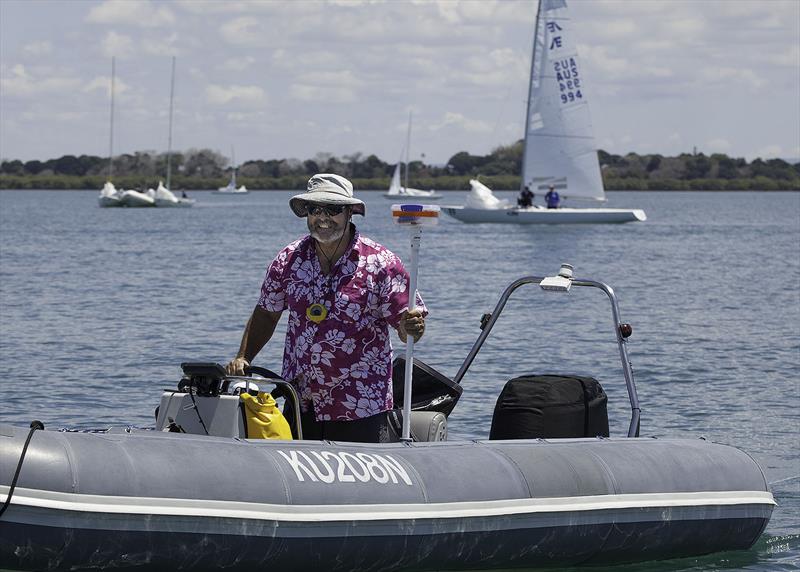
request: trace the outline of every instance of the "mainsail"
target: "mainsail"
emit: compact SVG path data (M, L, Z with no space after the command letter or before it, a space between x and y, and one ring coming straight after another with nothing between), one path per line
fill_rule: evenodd
M553 184L562 197L591 199L604 201L605 197L591 122L583 71L578 58L570 20L565 0L540 0L533 50L525 135L522 186L528 186L535 192L544 191Z
M392 179L391 178L389 189L387 194L394 195L402 195L404 190L401 184L401 167L402 163L398 162L395 168Z

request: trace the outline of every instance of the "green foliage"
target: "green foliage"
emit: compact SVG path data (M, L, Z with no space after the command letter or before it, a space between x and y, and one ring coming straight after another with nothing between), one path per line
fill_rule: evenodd
M800 163L792 165L780 159L746 161L721 154L706 155L685 153L675 157L629 153L623 157L600 150L598 156L606 190L800 190ZM340 158L324 152L304 161L292 158L247 161L238 167L237 181L251 189L304 189L310 175L319 172L334 172L350 178L358 189L386 189L396 163L386 163L373 154L356 153ZM468 190L470 178L477 178L494 189L517 190L520 184L523 141L518 141L511 145L498 147L486 156L472 155L465 151L457 153L443 166L428 165L420 160L409 163L409 185L421 189ZM100 189L108 176L108 157L66 155L56 159L27 161L9 160L0 163L0 188L37 189ZM192 149L171 154L172 189L215 189L227 184L232 168L226 157L210 149ZM120 188L155 188L159 181L166 178L167 154L147 151L114 157L112 181Z

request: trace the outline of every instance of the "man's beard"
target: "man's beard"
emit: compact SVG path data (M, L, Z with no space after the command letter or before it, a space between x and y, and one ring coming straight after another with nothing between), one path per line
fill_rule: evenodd
M309 223L309 230L312 237L321 244L330 244L335 243L341 240L348 227L347 222L340 227L330 226L326 229L319 229L312 227Z

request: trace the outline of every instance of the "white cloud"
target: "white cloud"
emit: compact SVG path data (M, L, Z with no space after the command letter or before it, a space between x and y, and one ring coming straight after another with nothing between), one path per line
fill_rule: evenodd
M266 101L266 95L263 89L257 86L243 86L237 85L223 86L211 84L206 86L206 98L209 103L217 105L225 105L234 102L249 105L263 105Z
M81 91L85 93L91 93L96 91L100 91L104 92L106 96L110 96L111 86L111 77L102 76L101 77L97 77L87 83L82 87ZM128 85L123 82L119 77L116 77L114 81L114 88L115 96L118 96L130 90Z
M751 69L746 68L720 67L707 67L701 70L700 77L725 84L730 84L731 82L740 83L744 83L755 89L762 87L767 82Z
M705 142L705 146L711 153L718 152L726 152L732 149L732 145L727 139L723 138L716 138Z
M272 63L282 69L292 72L299 70L308 70L313 69L322 70L337 69L345 67L348 62L344 55L322 50L311 49L301 50L302 49L288 50L280 48L273 52L271 59ZM379 61L385 61L384 58L378 55ZM365 59L369 59L369 54L365 54Z
M357 79L351 71L344 71L340 72L325 72L313 74L304 74L297 77L290 87L290 94L303 101L332 103L347 103L355 101L362 82Z
M610 49L606 46L592 46L580 44L577 48L581 58L587 61L603 75L607 77L614 78L622 76L626 71L632 69L629 60L619 57L614 57L609 53Z
M780 157L784 156L783 150L781 146L776 144L764 146L755 152L754 157L763 159Z
M243 16L228 21L223 24L220 29L221 36L228 42L235 45L242 45L257 46L261 45L266 35L264 31L260 20L252 16Z
M52 44L48 41L36 41L38 42L33 42L24 46L23 51L28 54L35 56L44 56L49 55L52 51Z
M295 83L290 86L290 94L300 100L309 102L332 103L349 103L356 100L356 94L354 89L344 86L328 86L312 85L304 83Z
M690 18L680 19L672 19L664 22L664 28L667 32L678 36L697 37L706 29L706 23L701 14L699 13L695 16Z
M452 112L446 112L442 118L438 121L428 125L429 131L438 131L445 128L452 127L456 127L466 132L473 133L489 133L493 131L493 127L489 122L477 119L470 119L460 113Z
M73 123L85 121L89 115L87 112L79 111L65 111L49 110L43 113L39 111L21 113L21 119L27 122L37 122L45 119L48 121L55 121L63 123Z
M109 0L92 8L86 18L88 22L100 24L121 24L145 27L161 27L175 25L175 18L173 12L166 6L157 6L149 0Z
M673 132L666 140L670 143L681 143L682 141L682 137L679 133L675 132Z
M103 54L107 57L117 56L120 57L130 57L134 52L134 44L132 39L128 36L116 32L112 30L108 32L101 42L101 47Z
M257 120L261 121L267 117L266 113L262 111L258 111L254 112L247 113L243 112L230 112L225 115L226 119L230 121L243 123L250 122Z
M158 36L146 38L143 42L145 52L151 55L162 56L180 55L177 47L178 41L178 37L177 33L173 33L168 36Z
M26 97L47 94L59 94L76 89L80 83L78 79L73 77L61 77L48 73L42 73L46 77L38 78L28 73L24 65L18 64L12 67L9 75L0 76L0 89L5 96L19 96Z
M221 69L232 70L232 71L241 72L245 71L251 67L256 61L255 57L249 56L234 58L230 58L224 61L221 65Z
M800 67L800 45L787 46L785 50L775 53L770 53L766 55L764 60L775 65L790 67L796 72Z
M594 22L592 26L594 33L599 37L616 40L633 36L639 31L639 27L635 21L631 19L617 19L598 22Z

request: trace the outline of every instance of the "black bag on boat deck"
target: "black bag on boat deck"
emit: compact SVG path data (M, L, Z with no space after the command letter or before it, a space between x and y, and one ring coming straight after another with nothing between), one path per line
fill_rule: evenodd
M412 411L436 411L448 416L458 402L463 390L461 386L417 358L413 358L412 376ZM393 393L394 407L402 410L404 395L405 367L406 363L404 355L395 358L392 365Z
M489 439L559 438L608 436L607 396L597 380L590 377L555 375L530 375L514 378L506 383L496 403Z

